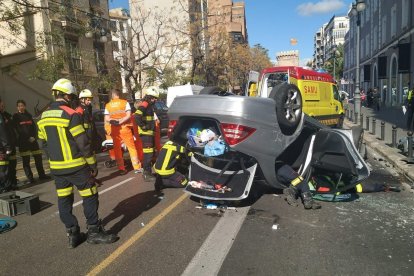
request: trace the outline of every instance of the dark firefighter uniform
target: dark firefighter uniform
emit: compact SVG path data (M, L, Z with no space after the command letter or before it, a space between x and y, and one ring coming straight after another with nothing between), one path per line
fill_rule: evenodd
M148 101L144 99L139 105L135 113L135 121L138 127L138 132L140 136L142 142L143 154L143 165L144 173L151 173L151 161L153 157L154 153L154 145L155 123L153 105Z
M154 171L158 174L156 183L161 179L163 186L174 187L178 187L178 188L186 186L188 182L187 178L182 174L176 170L177 165L180 160L185 154L185 148L171 141L169 141L164 144L159 153L154 166ZM158 189L157 185L160 185L157 183L156 189Z
M83 199L84 212L88 225L98 225L98 191L91 173L91 169L97 172L97 165L95 156L92 152L89 141L84 129L82 119L79 114L67 106L66 102L62 101L56 101L51 104L48 110L42 113L41 118L38 122L38 135L40 139L46 140L49 154L50 170L55 179L55 183L58 197L58 205L60 217L66 228L78 227L78 222L76 218L72 213L72 206L74 201L73 184L77 187L79 193Z
M31 114L26 111L22 113L18 112L13 115L13 120L18 136L18 141L19 153L22 158L24 171L29 181L33 181L33 174L30 165L30 155L32 155L35 161L35 165L40 179L44 179L48 178L45 174L42 162L42 153L37 142L37 132L36 127Z
M289 205L297 206L296 201L298 194L300 194L305 209L320 209L321 205L314 201L311 194L310 189L306 180L294 170L291 166L285 164L280 166L277 170L277 177L278 181L286 185L289 185L289 187L283 190L283 192Z
M7 112L3 111L5 112L0 113L5 124L5 129L7 137L8 135L11 153L7 156L9 164L8 165L7 174L6 189L9 190L17 188L16 167L17 163L16 156L16 140L17 140L15 128L12 118L12 115Z
M92 110L92 106L87 106L81 103L75 110L75 111L81 115L84 128L87 136L90 140L91 146L93 151L96 152L98 149L98 145L96 144L97 136L97 132L95 124L93 120Z
M4 117L0 115L0 193L7 191L7 187L6 189L7 183L7 174L9 163L7 155L8 152L11 152L11 148L9 138L7 134L5 122L3 118Z

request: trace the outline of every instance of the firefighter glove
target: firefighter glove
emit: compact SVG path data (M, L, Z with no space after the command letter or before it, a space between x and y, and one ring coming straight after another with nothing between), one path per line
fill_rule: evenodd
M91 174L94 178L97 177L98 173L98 170L96 166L95 168L91 169Z

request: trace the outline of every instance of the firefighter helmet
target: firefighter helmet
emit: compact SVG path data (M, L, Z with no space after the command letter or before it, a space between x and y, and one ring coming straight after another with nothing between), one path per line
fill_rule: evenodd
M52 88L52 92L54 90L61 92L65 94L76 94L76 88L75 88L70 80L63 78L62 78L55 82Z
M145 95L147 96L151 96L155 98L158 98L159 96L159 92L158 88L154 86L151 86L145 89L144 90Z
M81 91L79 95L80 100L82 98L93 98L93 96L92 92L88 89L85 89Z

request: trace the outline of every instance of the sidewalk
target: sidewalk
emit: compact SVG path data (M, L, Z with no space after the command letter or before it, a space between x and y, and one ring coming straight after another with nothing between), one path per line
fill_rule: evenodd
M396 140L398 144L399 139L407 136L407 131L405 130L406 120L401 108L391 107L385 107L377 111L370 108L361 107L361 111L363 115L363 124L361 125L361 119L359 114L358 122L364 129L364 140L367 146L375 151L382 156L399 171L406 176L412 181L414 181L414 164L407 164L404 160L408 156L403 155L400 150L391 146L392 142L392 127L393 125L397 126L397 139ZM355 115L352 115L352 122L350 118L346 118L344 124L348 127L355 126ZM381 123L384 122L384 140L381 140ZM373 131L373 119L376 118L375 135ZM349 110L353 112L353 105L349 103ZM369 119L368 127L366 119L368 115ZM352 112L348 112L349 117Z

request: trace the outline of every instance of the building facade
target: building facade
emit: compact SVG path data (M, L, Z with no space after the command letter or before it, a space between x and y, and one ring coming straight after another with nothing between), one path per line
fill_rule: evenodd
M127 84L129 83L128 76L128 66L133 63L132 59L132 55L130 52L129 42L131 41L131 19L128 12L122 8L118 8L109 10L109 15L110 19L109 26L111 33L114 62L117 66L120 73L122 93L132 95L132 91L130 86Z
M297 50L293 50L289 51L285 51L279 52L276 54L276 66L299 66L299 51Z
M366 6L365 10L354 15L351 9L348 14L350 18L350 29L346 36L344 63L344 79L348 84L346 88L352 94L355 89L356 73L357 62L356 59L357 45L359 45L360 60L359 80L360 78L360 88L366 91L371 88L377 87L381 93L381 100L383 105L390 106L399 106L405 101L409 87L413 85L414 79L413 73L414 67L414 7L413 0L401 0L397 1L379 0L365 0ZM357 34L358 22L360 27L360 39L357 43Z
M327 61L331 60L336 52L338 45L344 44L346 35L349 29L349 20L348 16L333 16L328 23L326 23L315 33L314 38L314 51L312 65L313 69L319 69L323 67Z
M26 28L21 27L17 34L10 29L9 22L0 22L0 84L0 95L5 101L7 110L14 112L17 99L26 99L28 111L35 114L52 100L51 87L58 78L66 77L72 80L79 90L86 88L91 89L95 95L94 104L97 108L106 98L106 89L100 89L98 78L103 75L108 73L108 68L112 67L112 47L108 42L111 38L107 31L108 15L108 2L95 0L85 1L77 1L42 1L42 8L38 9L34 8L20 17ZM36 76L32 76L34 72L38 72ZM84 35L91 34L89 38ZM8 2L12 6L12 1Z

